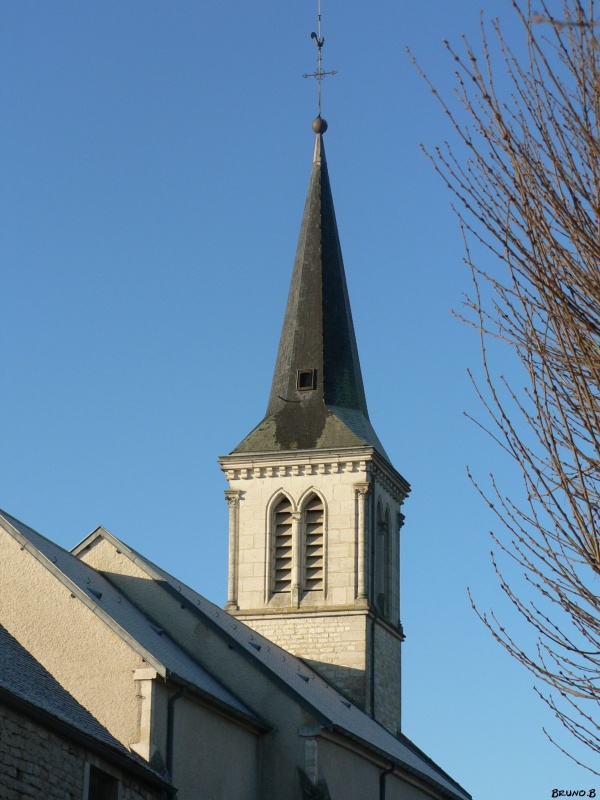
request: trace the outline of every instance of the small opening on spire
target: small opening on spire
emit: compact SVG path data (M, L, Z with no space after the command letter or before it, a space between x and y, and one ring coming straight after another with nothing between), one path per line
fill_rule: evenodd
M299 369L297 372L297 391L303 391L314 390L316 387L316 369Z

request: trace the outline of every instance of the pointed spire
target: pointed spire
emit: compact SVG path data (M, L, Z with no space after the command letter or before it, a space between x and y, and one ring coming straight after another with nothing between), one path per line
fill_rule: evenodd
M312 123L316 136L312 169L269 402L265 419L233 452L277 451L299 449L326 449L372 445L388 459L369 421L328 172L323 139L328 124L320 116Z

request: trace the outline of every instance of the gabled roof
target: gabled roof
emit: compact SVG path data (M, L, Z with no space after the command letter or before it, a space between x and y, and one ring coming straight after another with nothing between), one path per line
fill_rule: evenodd
M310 180L269 402L265 418L232 453L355 447L363 445L372 446L389 462L387 455L370 422L366 402L325 153L322 133L318 131ZM299 386L299 372L307 372L305 387ZM318 117L316 130L325 132L326 123Z
M139 757L128 750L117 740L82 706L56 680L5 628L0 625L0 699L49 727L57 728L63 734L99 751L103 755L122 764L147 780L158 784L172 793L174 790L166 780Z
M75 547L72 552L77 555L99 538L105 538L163 588L174 596L207 625L222 636L277 685L289 694L325 727L338 732L419 777L453 800L470 800L470 795L440 768L407 740L396 737L339 693L301 659L292 655L220 608L122 542L104 529L98 529Z
M0 687L15 696L69 724L75 729L91 736L104 744L109 745L123 753L129 754L125 747L109 733L93 715L77 702L35 658L0 624Z
M213 675L193 659L174 641L116 589L108 580L76 557L5 512L0 511L0 526L21 543L26 549L64 584L138 654L161 675L185 685L194 692L228 712L263 730L268 728L257 715L228 689Z

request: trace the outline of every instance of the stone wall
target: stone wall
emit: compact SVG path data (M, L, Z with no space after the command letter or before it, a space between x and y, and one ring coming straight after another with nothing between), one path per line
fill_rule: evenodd
M401 711L400 707L401 697L401 665L400 642L399 637L380 623L375 623L373 632L375 637L374 704L373 716L385 727L395 735L400 729L400 723Z
M305 660L311 667L360 708L371 714L394 735L400 730L401 707L401 658L399 634L381 621L374 622L368 612L345 612L338 614L294 616L288 613L275 616L237 614L238 618L271 641ZM374 674L374 709L371 709L372 643L373 630L375 635L374 650L375 665Z
M321 616L317 613L295 617L289 613L274 617L237 615L248 625L289 652L302 658L321 675L343 694L347 696L358 706L365 709L366 670L366 613L355 613L343 612L338 615Z
M229 494L237 493L240 497L236 520L237 531L231 530L232 516L230 520L230 538L233 544L230 553L230 573L234 572L233 588L235 604L242 610L269 608L285 603L288 607L301 605L354 606L357 595L358 544L356 484L367 481L367 461L364 454L344 459L320 456L316 461L299 458L285 464L258 464L252 468L228 468ZM314 492L322 499L324 508L324 590L312 598L303 593L301 584L299 599L291 592L285 597L273 596L271 592L273 506L284 496L289 500L294 513L300 512L304 501ZM299 558L301 531L293 544L295 565ZM300 584L301 567L291 582Z
M230 530L228 611L275 643L307 661L322 676L395 734L400 724L399 541L400 507L407 491L402 481L383 461L364 449L353 452L276 453L222 458L222 466L227 476ZM304 590L303 579L304 504L313 492L320 498L324 509L323 540L324 589L320 592ZM289 505L291 591L273 592L274 510L284 497ZM371 636L373 616L383 622L372 648Z
M44 726L0 701L0 797L4 800L83 800L86 765L90 758L84 747ZM162 796L160 788L142 787L137 780L117 770L111 765L102 763L95 755L91 759L95 766L104 769L112 775L117 774L121 782L122 800L159 800Z

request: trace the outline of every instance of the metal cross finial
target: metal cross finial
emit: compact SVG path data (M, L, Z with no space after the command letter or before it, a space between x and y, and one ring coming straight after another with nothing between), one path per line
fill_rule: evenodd
M335 75L337 71L323 71L322 66L322 48L325 40L321 35L321 5L320 0L318 0L318 26L317 33L313 32L311 34L311 38L315 40L318 50L318 62L317 71L315 72L303 75L304 78L313 77L317 79L318 83L318 116L321 117L322 85L322 80L327 75Z

